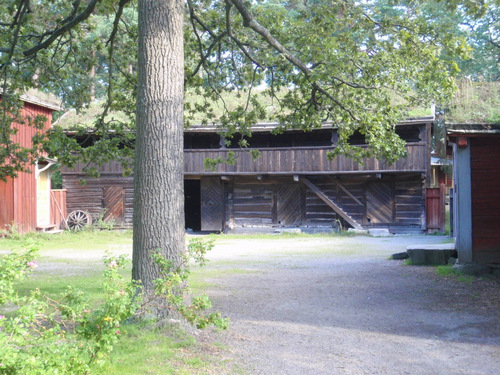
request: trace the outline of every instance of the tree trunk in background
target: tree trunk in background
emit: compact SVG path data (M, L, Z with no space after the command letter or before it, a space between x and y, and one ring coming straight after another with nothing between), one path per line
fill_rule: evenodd
M95 101L95 84L96 70L96 66L94 65L92 65L89 75L91 79L90 90L90 101L93 102ZM93 50L91 53L93 59L95 58L96 54L97 53Z
M183 90L184 78L183 33L184 1L180 0L139 0L139 52L138 75L136 148L134 179L133 268L132 273L133 279L142 281L146 292L151 291L153 286L152 282L158 275L158 271L151 259L151 253L158 248L173 264L177 264L185 247L184 238L183 145ZM160 316L168 313L159 312Z

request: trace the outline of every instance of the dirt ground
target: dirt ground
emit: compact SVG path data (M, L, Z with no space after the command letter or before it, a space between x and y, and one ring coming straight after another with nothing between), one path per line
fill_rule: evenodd
M500 282L499 277L462 282L453 277L437 276L434 267L405 266L402 262L387 259L392 253L404 251L409 244L446 242L447 238L436 236L399 236L378 238L359 236L331 238L244 239L220 241L209 256L210 261L202 274L215 307L231 320L230 328L223 333L204 332L199 339L220 343L227 349L226 358L237 363L242 373L250 374L500 374Z

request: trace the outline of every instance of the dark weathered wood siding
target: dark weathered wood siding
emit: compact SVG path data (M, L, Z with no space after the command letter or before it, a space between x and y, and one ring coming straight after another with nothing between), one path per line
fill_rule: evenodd
M224 214L224 195L223 184L219 177L207 177L200 180L200 194L201 216L201 230L206 231L219 231L223 230Z
M185 178L200 180L201 230L223 230L229 228L248 226L318 226L347 225L343 220L349 221L349 217L339 218L343 211L362 226L393 225L421 228L424 211L423 185L430 166L430 158L428 142L430 125L426 123L417 123L403 129L409 140L407 146L408 157L391 165L373 158L367 158L361 164L341 155L330 161L326 153L333 150L335 146L326 146L313 137L311 146L295 146L301 144L301 132L287 134L284 140L294 145L290 147L259 147L262 156L254 161L249 152L233 149L215 148L221 147L213 133L191 134L186 145L193 148L184 150ZM124 225L132 225L132 177L122 177L120 164L111 162L100 168L101 175L99 179L85 178L82 164L63 171L63 183L68 192L67 200L68 210L84 209L96 216L103 213L106 199L104 192L112 186L122 186L124 190ZM205 159L224 159L230 151L236 152L236 164L218 164L214 170L207 170L204 163ZM335 203L325 203L326 196L322 198L301 182L301 178L306 178ZM336 130L328 129L326 143L331 143L334 137L329 138ZM261 143L267 138L263 132L259 135ZM214 138L207 142L203 142L205 136ZM86 179L86 185L80 184L80 179ZM338 214L332 209L341 208ZM275 140L274 145L281 144ZM267 145L272 143L269 139Z
M101 217L110 220L115 220L117 225L131 226L133 218L133 177L124 177L122 173L116 171L121 169L118 163L110 163L102 168L107 172L103 172L99 178L88 178L82 173L75 173L75 171L65 168L63 170L63 185L67 192L66 202L68 214L75 210L83 210L87 211L95 218ZM104 197L108 191L108 200ZM114 192L114 204L113 201L112 192Z
M227 227L254 226L326 226L347 225L338 215L312 191L300 183L293 180L292 176L286 177L271 177L259 180L255 177L236 177L226 184L226 213ZM389 176L382 180L375 177L359 177L345 176L341 178L329 176L310 176L310 181L335 202L354 219L365 226L392 226L420 228L422 223L423 208L422 181L419 174L402 176Z
M391 165L373 158L364 159L362 163L358 163L353 160L343 156L339 156L331 160L327 157L327 151L332 151L334 147L308 147L259 149L262 156L254 161L248 151L233 150L238 158L237 164L233 165L223 163L218 165L215 170L207 170L204 165L205 159L226 159L230 150L225 149L217 150L208 149L204 150L185 150L184 162L185 166L185 174L189 175L252 174L260 173L265 174L288 174L293 173L302 174L325 173L395 172L425 172L430 166L430 157L425 143L417 143L407 145L408 156Z
M471 182L472 206L473 260L479 262L487 261L494 262L500 262L500 169L498 164L500 160L500 136L490 136L488 137L473 137L469 138L471 150Z

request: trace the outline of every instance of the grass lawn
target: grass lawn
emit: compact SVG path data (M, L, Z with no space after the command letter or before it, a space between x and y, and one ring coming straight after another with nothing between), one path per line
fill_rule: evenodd
M81 232L67 232L56 235L38 234L30 234L22 236L15 235L10 238L0 238L0 255L13 250L20 250L34 243L39 249L38 266L30 277L18 284L18 291L23 294L29 294L31 290L38 288L45 294L57 300L69 284L85 292L88 299L93 306L97 306L101 299L104 266L101 260L106 251L116 254L131 254L132 242L132 231L83 231ZM220 361L218 354L226 350L215 343L200 343L180 328L157 328L140 323L128 323L121 326L121 338L103 368L97 374L178 374L239 373L235 364ZM193 275L192 288L196 293L202 292L205 284L200 277ZM123 276L129 277L131 270L131 263L122 272ZM8 308L0 306L0 314L10 315Z

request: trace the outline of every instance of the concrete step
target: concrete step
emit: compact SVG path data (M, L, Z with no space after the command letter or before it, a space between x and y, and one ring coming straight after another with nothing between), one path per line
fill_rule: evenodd
M415 245L411 245L406 248L409 257L413 264L422 265L444 265L448 264L450 257L456 257L457 252L454 243L448 243L444 244L435 244Z

